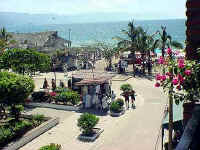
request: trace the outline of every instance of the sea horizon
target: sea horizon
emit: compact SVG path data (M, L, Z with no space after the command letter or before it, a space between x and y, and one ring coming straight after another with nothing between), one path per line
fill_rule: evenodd
M109 42L113 43L113 42L112 38L118 36L124 36L121 32L122 29L127 29L129 20L125 21L121 21L99 22L94 22L80 23L58 24L48 24L38 25L33 23L21 25L17 25L9 24L5 26L8 32L23 33L45 32L46 31L58 31L58 35L63 38L69 40L69 29L71 30L70 35L70 39L72 42L72 46L78 46L84 44L88 44L93 43L99 41ZM185 24L185 20L187 19L182 19L176 18L178 19L168 19L146 20L142 20L136 19L134 20L136 25L138 26L142 26L145 30L151 34L161 29L161 26L166 26L167 28L167 32L171 35L174 40L181 42L184 44L184 42L186 38L185 31L186 29Z

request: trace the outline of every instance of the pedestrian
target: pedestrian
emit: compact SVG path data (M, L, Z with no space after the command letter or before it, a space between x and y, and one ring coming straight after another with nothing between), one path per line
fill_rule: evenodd
M62 80L60 80L60 87L63 88L64 88L64 84Z
M128 92L124 92L123 94L122 92L122 95L125 99L126 108L129 109L129 93Z
M131 97L132 107L134 110L136 108L135 103L135 91L133 89L130 94Z
M112 89L111 99L112 103L115 99L116 97L116 95Z
M51 84L52 82L52 91L55 91L56 87L56 83L54 79L53 78Z
M49 87L47 79L45 77L43 85L43 89L48 89Z

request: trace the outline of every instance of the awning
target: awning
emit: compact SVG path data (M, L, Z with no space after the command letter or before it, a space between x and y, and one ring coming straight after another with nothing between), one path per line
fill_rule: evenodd
M102 78L100 79L84 79L79 82L78 82L74 84L78 86L89 85L99 85L105 83L109 83L107 82L111 79L109 78Z

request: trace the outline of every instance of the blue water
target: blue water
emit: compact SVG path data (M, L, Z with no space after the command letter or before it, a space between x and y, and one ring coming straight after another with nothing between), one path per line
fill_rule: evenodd
M24 32L22 33L36 32L49 31L56 30L60 36L66 39L69 39L69 29L71 29L70 36L71 41L72 39L72 45L74 46L98 41L113 42L112 38L118 36L124 36L121 32L122 29L127 29L127 26L128 22L109 22L105 23L95 23L73 24L67 24L43 25L41 26L32 24L26 25L17 26L13 25L10 25L6 27L9 32L20 32L18 33ZM143 21L136 21L135 24L141 26L150 33L153 33L160 29L162 25L167 27L167 32L171 35L173 39L178 41L184 43L185 39L186 39L185 34L186 27L185 26L185 21L184 19L180 19L178 20L165 20Z

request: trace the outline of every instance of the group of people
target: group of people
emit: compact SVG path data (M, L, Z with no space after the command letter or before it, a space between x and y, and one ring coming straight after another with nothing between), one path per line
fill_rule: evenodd
M46 78L45 77L43 85L43 89L49 89L50 88L48 82ZM52 87L52 91L55 91L56 87L56 83L55 79L52 79L51 82ZM64 85L63 81L60 80L60 87L64 88Z
M132 91L124 92L121 94L125 99L126 108L129 109L129 102L130 104L129 100L131 97L132 108L135 109L136 108L135 103L135 95L136 97L135 92L134 90L130 90Z

